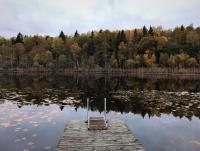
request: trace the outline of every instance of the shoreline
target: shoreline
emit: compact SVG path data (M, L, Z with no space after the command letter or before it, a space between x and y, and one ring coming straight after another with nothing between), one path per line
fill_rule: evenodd
M16 68L4 69L0 69L0 74L3 73L54 73L60 73L64 74L73 73L84 73L109 74L117 74L115 73L124 74L145 74L152 75L156 74L163 75L200 75L200 68L160 68L154 67L152 68L142 68L124 69L115 69L111 68L105 69L71 69L67 68L59 69L41 68Z
M144 68L124 69L57 69L37 68L32 68L26 69L16 68L14 69L0 69L0 75L5 75L3 74L10 75L62 75L67 76L67 75L88 76L94 76L92 75L99 76L122 77L135 77L140 78L161 79L200 79L200 68Z

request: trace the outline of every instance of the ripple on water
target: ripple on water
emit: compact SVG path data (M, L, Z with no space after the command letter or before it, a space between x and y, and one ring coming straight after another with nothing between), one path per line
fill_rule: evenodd
M44 147L45 150L49 150L53 147L49 146Z

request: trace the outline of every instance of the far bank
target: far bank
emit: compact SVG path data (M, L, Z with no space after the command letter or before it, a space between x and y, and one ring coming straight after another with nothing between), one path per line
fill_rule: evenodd
M157 78L175 77L192 77L199 78L200 80L200 68L164 68L156 67L153 67L149 68L143 68L123 69L116 69L112 68L106 69L101 68L99 69L80 69L82 68L76 69L66 69L64 68L60 69L40 68L16 68L4 69L0 69L0 74L10 74L29 75L38 75L36 74L43 75L47 75L56 74L61 75L59 74L66 75L77 75L75 74L82 75L100 75L119 76L127 76L146 77Z

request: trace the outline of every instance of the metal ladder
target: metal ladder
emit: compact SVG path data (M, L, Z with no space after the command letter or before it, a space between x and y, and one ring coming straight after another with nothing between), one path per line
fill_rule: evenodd
M86 122L88 126L87 126L89 130L90 125L90 121L89 112L89 104L90 100L91 99L87 98L87 121ZM107 99L105 97L104 99L104 116L103 117L105 126L107 127L107 123L106 114L106 103Z

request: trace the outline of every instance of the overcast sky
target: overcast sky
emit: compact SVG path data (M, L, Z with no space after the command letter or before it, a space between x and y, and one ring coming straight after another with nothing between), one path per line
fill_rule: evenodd
M151 25L156 26L160 25L165 28L172 28L182 24L185 25L194 24L194 26L200 26L200 0L0 0L0 35L8 37L15 36L19 31L23 34L35 34L54 35L58 35L61 30L63 30L65 34L73 34L77 28L80 33L93 30L106 29L114 30L117 29L131 29L135 27L141 27L144 25L149 26Z

